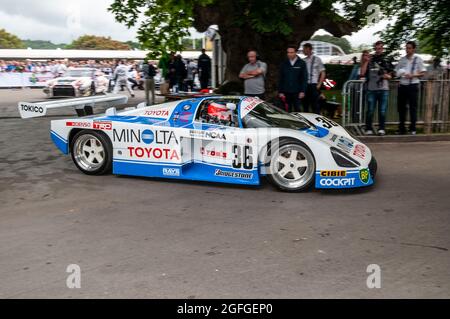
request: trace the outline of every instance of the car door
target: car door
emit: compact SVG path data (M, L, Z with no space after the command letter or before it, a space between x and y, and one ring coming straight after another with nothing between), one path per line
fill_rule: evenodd
M258 179L257 168L257 157L256 146L257 140L256 131L243 129L240 125L239 112L240 99L236 98L216 98L205 101L198 107L196 116L189 134L191 141L191 149L194 162L210 165L217 167L215 171L215 175L220 177L232 179L236 176L241 179L255 180ZM232 123L216 123L205 121L201 115L208 103L213 103L225 105L232 102L236 107L232 115L233 120ZM231 172L240 173L237 175Z

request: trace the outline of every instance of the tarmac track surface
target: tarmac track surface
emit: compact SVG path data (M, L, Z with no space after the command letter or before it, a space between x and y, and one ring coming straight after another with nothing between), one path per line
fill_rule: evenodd
M0 90L0 275L0 298L321 298L416 298L450 298L450 142L441 142L370 145L380 165L375 187L351 191L316 191L298 194L280 193L267 183L258 188L116 176L91 177L81 174L68 157L63 156L53 145L49 136L49 118L22 120L17 118L17 102L38 97L41 93L36 90L14 91ZM78 264L81 268L81 289L68 289L66 268L69 264ZM381 267L381 289L367 289L367 266L375 263Z

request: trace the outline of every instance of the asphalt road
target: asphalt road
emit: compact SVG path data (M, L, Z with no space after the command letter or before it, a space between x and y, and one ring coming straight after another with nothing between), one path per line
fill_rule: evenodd
M239 187L206 183L180 182L117 176L90 177L80 173L68 157L62 156L51 143L49 135L49 118L22 120L17 118L16 104L18 100L36 99L41 93L35 90L15 91L0 89L0 298L331 298L450 298L450 142L373 144L372 148L379 162L379 173L375 186L368 189L342 192L332 191L316 191L298 194L280 193L267 183L258 188ZM81 289L70 289L66 287L67 267L72 263L81 267ZM381 268L381 288L369 289L366 284L367 266L375 263ZM134 102L140 102L141 91Z

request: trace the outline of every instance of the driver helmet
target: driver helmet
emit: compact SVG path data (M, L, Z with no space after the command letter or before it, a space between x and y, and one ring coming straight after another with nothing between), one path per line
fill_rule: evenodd
M225 105L220 104L213 102L211 103L210 103L207 109L207 112L210 117L216 118L219 120L230 120L231 115L232 113L230 109Z

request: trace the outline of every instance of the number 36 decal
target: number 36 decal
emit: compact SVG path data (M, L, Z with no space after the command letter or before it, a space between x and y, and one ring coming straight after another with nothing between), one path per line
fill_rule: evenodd
M314 118L319 122L322 123L323 127L329 129L333 127L334 126L339 126L338 124L331 120L327 118L323 117L318 117Z
M232 149L235 157L232 164L233 168L239 169L241 168L248 169L252 169L253 167L252 147L250 146L233 145Z

